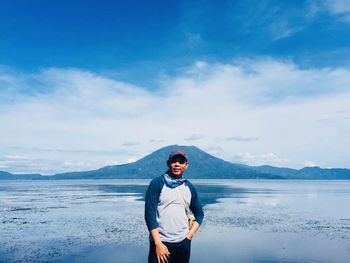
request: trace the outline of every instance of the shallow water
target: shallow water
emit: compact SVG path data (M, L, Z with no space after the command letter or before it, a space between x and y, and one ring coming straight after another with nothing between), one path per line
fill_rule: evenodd
M198 234L192 242L192 251L191 262L257 262L261 263L284 262L349 262L350 254L350 181L220 180L193 180L205 207L205 220ZM0 194L0 262L146 262L148 246L148 236L143 217L143 196L149 180L66 180L64 181L1 181Z

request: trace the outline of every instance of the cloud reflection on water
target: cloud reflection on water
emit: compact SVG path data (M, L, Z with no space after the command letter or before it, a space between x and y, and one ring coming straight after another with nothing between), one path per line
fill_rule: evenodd
M200 262L230 262L234 257L242 262L345 262L349 255L350 223L350 212L344 208L350 201L350 182L290 181L204 180L193 180L205 209L205 220L193 244L193 263ZM143 217L144 195L149 181L145 180L89 180L71 181L50 182L28 181L4 182L0 188L0 262L34 262L38 260L54 262L89 262L89 258L111 263L116 258L124 258L126 262L142 262L147 252L148 235ZM130 253L136 249L139 253ZM337 261L332 261L334 254Z

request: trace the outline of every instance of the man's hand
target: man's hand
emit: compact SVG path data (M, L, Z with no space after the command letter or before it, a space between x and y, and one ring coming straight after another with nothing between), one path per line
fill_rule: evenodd
M192 228L191 228L186 237L188 238L186 239L192 240L194 236L198 230L200 226L196 221L193 224Z
M190 240L192 240L193 236L189 234L187 234L186 238Z
M167 263L170 254L167 247L161 242L155 245L157 258L158 258L158 263Z
M158 259L158 263L167 263L170 255L168 248L163 244L160 238L159 233L157 229L152 229L150 232L151 235L155 243L155 247L157 259Z

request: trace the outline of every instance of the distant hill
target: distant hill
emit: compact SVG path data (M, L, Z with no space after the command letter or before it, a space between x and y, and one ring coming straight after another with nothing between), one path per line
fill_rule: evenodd
M301 169L281 168L266 165L264 166L253 167L249 166L249 167L259 172L277 175L281 176L287 179L329 179L346 180L350 179L350 169L338 168L321 168L316 166L314 167L305 167Z
M195 179L197 178L230 179L254 179L258 178L273 179L283 179L277 175L272 175L257 171L228 162L213 156L205 152L194 146L186 146L172 145L160 149L135 162L127 164L119 165L107 166L97 170L82 172L78 172L58 174L54 175L52 179L104 179L113 179L117 178L122 179L138 179L142 178L147 179L153 178L163 173L167 170L166 161L171 150L178 149L184 150L188 154L190 166L186 172L186 177Z
M39 174L14 174L2 171L0 171L0 181L1 179L6 180L10 180L14 179L21 180L28 180L41 179L45 176L43 176Z
M188 153L190 166L185 174L186 177L196 179L350 179L350 169L324 169L317 167L308 167L298 170L287 168L280 168L266 165L254 167L245 165L231 163L211 155L194 146L187 146L171 145L160 149L150 154L135 162L126 164L106 166L96 170L77 172L70 172L57 174L50 176L42 176L39 174L20 175L0 171L0 180L23 179L35 180L40 179L45 180L72 179L151 179L165 172L167 168L166 161L171 150L178 149L184 150Z

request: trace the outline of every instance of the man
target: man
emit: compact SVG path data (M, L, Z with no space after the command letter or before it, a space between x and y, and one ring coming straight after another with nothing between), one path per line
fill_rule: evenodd
M189 165L187 156L185 152L177 150L170 153L167 163L168 167L168 171L163 175L152 180L147 190L145 204L145 218L148 229L150 233L150 247L148 261L150 263L188 263L190 258L190 253L191 241L199 228L204 216L202 207L199 201L197 193L192 184L187 180L183 178L183 174ZM190 229L188 219L185 207L187 205L194 214L195 220Z

